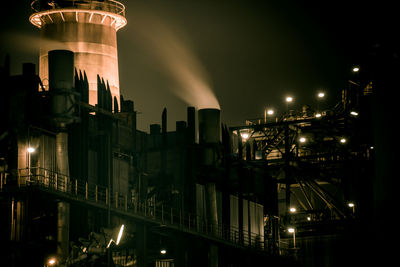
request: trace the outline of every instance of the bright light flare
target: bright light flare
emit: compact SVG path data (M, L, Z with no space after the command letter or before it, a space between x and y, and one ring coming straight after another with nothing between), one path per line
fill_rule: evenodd
M300 137L299 139L300 143L305 143L306 142L306 138L304 137Z
M295 229L293 228L289 228L287 229L289 233L294 233L295 231Z
M321 92L319 92L317 96L319 97L317 98L324 98L325 97L325 93Z
M119 231L116 243L117 246L119 244L124 230L124 225L122 224L120 228L120 231Z
M293 101L293 97L289 96L287 97L285 98L287 99L285 99L287 103L289 103Z
M163 250L160 250L161 255L162 254L166 254L167 251L165 249L161 249Z
M54 258L50 258L47 263L48 263L49 266L52 266L56 264L56 259Z
M295 213L296 212L296 208L294 207L292 207L288 210L292 213Z
M113 241L113 239L110 239L108 244L107 245L106 249L107 247L108 249Z
M242 133L240 134L243 139L246 140L249 138L249 134L247 133Z
M27 150L28 153L32 153L35 152L35 148L31 147L28 147Z

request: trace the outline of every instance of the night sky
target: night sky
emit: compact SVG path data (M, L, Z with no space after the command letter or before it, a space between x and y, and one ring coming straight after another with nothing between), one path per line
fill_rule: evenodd
M391 40L398 32L395 22L395 7L388 4L371 4L364 1L226 1L142 0L124 0L128 25L118 32L119 66L121 95L126 99L133 100L138 113L138 128L149 132L149 124L161 122L161 112L165 106L168 111L168 131L174 131L176 120L186 120L186 106L214 107L219 105L222 111L222 121L229 126L243 125L246 119L262 117L265 108L272 107L282 112L284 105L284 97L290 93L295 99L294 108L306 104L316 107L316 92L323 89L326 93L326 106L331 106L340 101L341 92L351 75L351 66L360 63L364 54L372 47ZM30 1L21 0L8 3L3 9L1 32L0 60L3 61L6 53L10 53L12 74L20 74L22 62L38 63L39 30L29 23Z

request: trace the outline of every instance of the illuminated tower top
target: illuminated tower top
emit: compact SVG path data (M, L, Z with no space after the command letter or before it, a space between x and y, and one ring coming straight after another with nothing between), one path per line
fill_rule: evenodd
M86 13L90 15L89 23L96 13L101 16L101 23L103 23L107 17L110 18L110 24L118 30L126 25L127 21L125 17L125 8L123 4L117 1L111 0L51 0L53 1L45 0L34 0L31 5L31 6L35 13L30 18L30 22L39 28L48 20L52 20L51 14L58 14L63 21L65 21L64 13L74 13L77 22L79 18L79 13Z
M117 98L118 102L120 94L119 85L117 42L116 32L127 24L125 16L125 7L122 3L112 0L36 0L31 3L33 13L30 17L30 22L41 30L41 43L39 65L39 75L44 85L48 85L48 52L57 49L66 49L74 52L74 64L76 69L86 73L89 84L89 104L93 105L97 104L97 75L109 84L110 89L112 96Z

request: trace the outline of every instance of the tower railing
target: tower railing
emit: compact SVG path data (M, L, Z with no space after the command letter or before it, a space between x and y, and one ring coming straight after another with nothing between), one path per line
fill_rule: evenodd
M34 12L48 11L54 9L73 9L94 10L98 10L110 12L125 17L125 6L121 3L117 1L113 0L105 0L101 1L95 0L57 0L51 1L35 0L31 3L31 7Z

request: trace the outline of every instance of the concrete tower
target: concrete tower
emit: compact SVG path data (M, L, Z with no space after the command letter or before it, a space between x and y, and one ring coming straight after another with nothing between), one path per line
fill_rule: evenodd
M41 41L39 65L39 74L42 81L46 88L49 80L48 63L48 52L57 49L66 49L74 52L74 66L79 71L85 71L89 82L89 104L93 105L97 104L97 74L109 84L112 96L117 98L119 104L120 97L117 47L117 39L116 32L127 24L124 5L117 1L109 0L34 0L31 5L34 12L30 17L30 22L34 25L41 29Z

